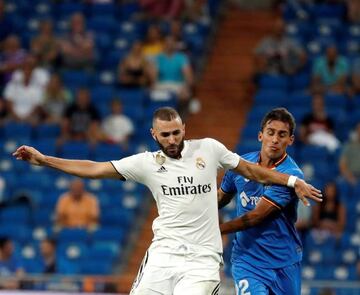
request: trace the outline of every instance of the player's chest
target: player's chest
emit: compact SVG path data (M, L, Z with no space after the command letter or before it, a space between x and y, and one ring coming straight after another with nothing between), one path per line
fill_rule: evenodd
M238 191L237 198L238 208L244 211L248 211L254 209L260 200L263 195L265 188L264 186L255 182L247 181L237 181L236 183L237 193Z

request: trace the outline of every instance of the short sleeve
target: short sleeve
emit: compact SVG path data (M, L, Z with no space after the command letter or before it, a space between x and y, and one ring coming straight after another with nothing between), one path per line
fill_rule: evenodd
M231 171L227 171L224 176L222 180L220 188L225 193L231 194L236 193L235 178L235 174Z
M263 195L266 199L273 203L281 209L287 206L292 200L296 195L294 191L294 189L286 187L287 186L274 185L270 185L265 188ZM302 173L301 170L297 169L293 169L289 170L281 171L280 172L289 174L294 175L302 179L304 178Z
M144 179L146 175L146 169L144 169L144 165L146 160L146 153L141 153L135 155L124 158L120 160L117 160L111 161L111 163L119 174L123 176L126 180L132 180L140 183L144 183Z
M232 169L236 168L239 163L240 159L240 156L235 153L232 152L226 148L223 144L216 140L208 138L209 143L211 144L217 160L218 160L218 168L228 169Z

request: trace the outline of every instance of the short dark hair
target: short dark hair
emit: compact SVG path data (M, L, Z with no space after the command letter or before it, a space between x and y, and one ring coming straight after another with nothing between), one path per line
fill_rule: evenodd
M169 121L179 118L181 119L179 114L174 108L170 107L163 107L156 109L153 115L153 122L157 119L165 121Z
M263 131L267 123L275 120L290 124L289 125L289 128L290 136L293 135L295 130L296 126L295 120L292 114L285 108L281 107L282 108L277 108L273 109L264 116L261 123L261 131Z

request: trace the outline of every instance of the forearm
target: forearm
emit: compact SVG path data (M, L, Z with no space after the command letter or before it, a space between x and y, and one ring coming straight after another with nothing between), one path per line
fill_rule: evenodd
M55 157L49 156L44 156L43 162L42 160L40 165L53 168L75 176L87 178L99 178L102 176L97 173L97 163L92 161L84 160L73 160L63 159Z
M265 168L255 164L248 162L244 160L240 160L239 164L235 169L235 171L247 178L254 181L265 184L271 184L269 183L287 186L289 177L289 175Z
M249 212L239 217L228 222L224 223L220 225L220 229L222 234L226 234L244 230L256 226L262 222L264 218L264 217L260 215L253 212Z

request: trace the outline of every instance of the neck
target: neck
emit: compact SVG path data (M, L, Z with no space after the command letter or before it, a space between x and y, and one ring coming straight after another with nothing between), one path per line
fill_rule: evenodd
M280 157L272 159L266 156L264 152L262 150L260 153L259 165L263 167L271 168L275 167L276 164L283 159L286 155L286 153L282 154Z

